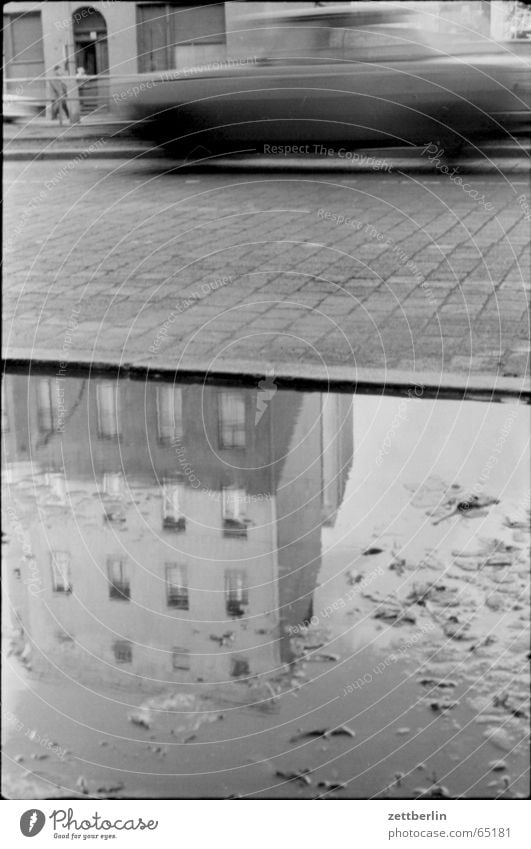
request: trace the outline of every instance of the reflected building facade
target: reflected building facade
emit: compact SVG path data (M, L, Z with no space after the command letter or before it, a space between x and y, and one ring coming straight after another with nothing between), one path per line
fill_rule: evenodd
M209 386L117 380L7 375L4 380L5 406L3 420L6 501L14 565L9 567L9 600L18 626L19 653L31 658L33 672L152 692L174 683L249 681L281 673L293 660L291 630L311 618L313 594L321 562L321 528L333 524L341 503L353 456L352 398L343 395Z

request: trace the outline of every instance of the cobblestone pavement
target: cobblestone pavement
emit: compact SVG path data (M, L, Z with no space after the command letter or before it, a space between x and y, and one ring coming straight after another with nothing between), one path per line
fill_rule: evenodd
M178 367L206 364L214 368L245 361L273 369L287 363L294 372L306 365L406 371L468 376L523 376L530 351L527 300L529 289L529 187L526 173L467 173L465 164L452 177L436 168L430 173L335 172L311 174L165 173L163 163L154 161L89 161L81 155L70 161L10 163L6 164L5 326L4 356Z

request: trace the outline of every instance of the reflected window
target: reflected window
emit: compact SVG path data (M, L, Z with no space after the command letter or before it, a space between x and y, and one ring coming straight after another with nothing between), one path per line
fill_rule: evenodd
M430 49L426 41L426 34L420 29L400 25L391 27L381 26L367 28L359 27L342 30L338 42L339 47L342 39L345 58L349 59L369 61L373 62L420 58L429 55Z
M110 557L107 560L107 573L109 585L109 598L115 600L130 601L130 579L127 566L125 559Z
M182 483L169 479L163 479L162 517L163 529L178 531L184 531L186 528L186 520L182 508L184 487Z
M189 610L189 605L187 566L176 564L166 564L165 571L166 588L167 606L183 610Z
M219 443L221 448L245 448L246 442L246 426L245 396L240 392L234 392L224 391L219 393L218 400L218 413Z
M116 662L122 664L132 663L133 655L133 648L131 642L127 640L118 640L113 643L113 651Z
M39 379L37 387L37 422L40 433L50 433L56 431L60 425L58 411L59 413L59 395L58 386L62 386L62 384L56 385L55 381L51 379ZM60 397L64 399L64 393Z
M182 404L182 389L169 385L158 385L156 394L157 400L157 416L158 438L160 443L165 444L176 442L182 439L183 435Z
M236 657L231 657L231 666L230 675L237 678L242 677L246 677L250 675L250 665L248 660L244 658Z
M229 616L233 618L240 618L245 614L245 610L249 603L248 597L247 580L246 573L242 570L228 570L225 574L225 595L226 611Z
M118 383L111 381L98 382L96 395L97 411L98 438L115 439L121 435L120 426L119 393Z
M106 497L104 509L104 516L105 520L111 523L126 523L125 509L123 504L124 494L124 478L122 473L104 473L103 480L103 492Z
M9 427L9 419L7 411L6 398L5 378L3 378L1 386L1 433L8 433L10 428Z
M71 557L69 552L59 551L51 552L52 586L54 593L70 594L72 592L71 575Z
M190 651L187 649L179 647L174 647L172 650L172 670L189 671L190 669Z
M45 476L45 481L57 503L64 505L67 503L67 492L66 479L64 474L60 472L47 472Z
M123 474L119 472L115 473L104 473L103 480L103 490L106 495L118 499L123 498L123 491L124 481Z
M223 535L227 537L247 537L247 525L248 521L246 515L247 494L245 490L234 487L227 487L222 489L222 511Z

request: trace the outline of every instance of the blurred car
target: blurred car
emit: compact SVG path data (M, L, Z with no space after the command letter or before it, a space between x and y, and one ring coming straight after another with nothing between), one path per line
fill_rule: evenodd
M378 3L369 8L321 7L254 16L252 22L271 43L265 54L252 60L234 60L181 72L145 84L132 96L123 95L126 115L143 135L180 151L198 148L262 151L276 145L308 145L306 152L319 153L312 146L378 147L437 144L447 152L455 152L466 141L530 131L531 84L529 63L486 38L471 42L452 35L447 37L416 27L412 12Z
M39 111L39 107L35 103L33 99L14 94L3 92L3 121L8 123L20 120L27 120L33 118Z

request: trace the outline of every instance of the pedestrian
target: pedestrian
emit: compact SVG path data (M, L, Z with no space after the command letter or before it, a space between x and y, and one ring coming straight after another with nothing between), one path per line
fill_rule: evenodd
M50 82L53 96L51 114L52 120L58 118L61 126L63 122L63 110L68 121L70 119L67 101L67 87L64 78L64 74L60 66L56 65L54 68L54 76Z

